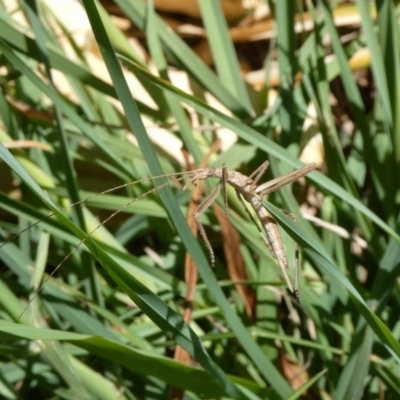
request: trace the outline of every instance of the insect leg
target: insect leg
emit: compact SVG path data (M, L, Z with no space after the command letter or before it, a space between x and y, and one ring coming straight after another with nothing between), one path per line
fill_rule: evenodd
M197 223L199 230L207 248L208 248L210 255L212 267L215 263L215 259L213 251L208 239L205 231L200 219L201 214L213 203L223 187L222 180L218 185L211 193L199 206L197 210L194 215L196 223Z
M249 179L253 179L254 183L254 188L256 187L257 183L268 167L270 162L266 161L258 167L249 177ZM253 178L254 174L256 176Z
M276 258L274 251L268 239L253 216L243 199L239 191L236 190L236 193L239 200L248 215L250 219L254 224L257 228L264 240L264 241L267 245L272 255Z

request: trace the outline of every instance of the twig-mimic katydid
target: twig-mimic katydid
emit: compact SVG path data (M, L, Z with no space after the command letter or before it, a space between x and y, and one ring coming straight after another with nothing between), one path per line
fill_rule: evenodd
M273 256L277 259L286 281L290 289L299 299L297 279L294 291L286 272L288 265L281 238L276 222L262 205L262 196L277 190L283 186L293 182L315 169L315 164L310 164L292 172L257 186L257 183L267 168L269 163L266 161L248 177L236 171L227 169L225 165L221 168L202 168L191 171L146 178L116 187L82 200L63 209L65 209L99 195L108 193L121 188L138 183L159 178L181 176L158 186L133 199L120 209L114 212L89 233L83 240L68 253L51 274L52 276L75 250L100 227L136 201L165 186L186 179L190 179L184 188L191 183L213 177L221 179L218 186L200 205L195 214L195 218L202 236L210 253L212 264L214 263L214 255L211 247L199 218L202 213L211 205L221 190L224 192L225 212L227 208L226 183L234 187L239 198L252 220L258 228L262 232L258 225L247 208L241 197L251 204L264 228L267 237L263 236ZM42 221L40 220L31 225L23 231L4 242L0 248L24 232ZM48 279L48 277L38 290L39 292ZM45 219L55 215L51 213Z
M191 183L213 177L221 180L218 185L212 192L200 205L195 215L195 219L198 225L201 234L210 253L212 265L214 262L214 254L205 232L204 228L200 221L200 215L213 203L222 189L224 197L225 212L227 212L227 203L226 184L230 185L234 188L239 199L251 219L255 224L261 233L271 253L277 260L290 290L295 294L298 302L300 301L298 282L299 267L298 262L298 251L296 251L296 278L294 290L287 274L288 263L278 226L276 222L262 204L262 199L265 195L297 180L315 169L316 165L313 163L257 186L259 180L268 167L270 162L266 161L248 177L234 170L228 170L224 164L222 168L206 168L193 171L189 178ZM261 230L243 200L243 198L252 206L261 224L265 231L266 236L263 235Z

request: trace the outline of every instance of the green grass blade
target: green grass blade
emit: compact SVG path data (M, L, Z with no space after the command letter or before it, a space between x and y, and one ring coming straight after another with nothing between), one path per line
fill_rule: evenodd
M0 331L6 334L11 335L5 340L12 340L16 338L31 340L62 341L67 341L86 350L91 353L107 360L116 361L118 365L124 366L133 372L153 376L177 387L194 392L203 397L210 398L208 397L224 396L224 391L214 381L210 380L209 375L204 371L200 369L182 364L171 359L153 353L135 349L106 338L96 336L79 334L75 333L31 327L4 321L0 321ZM232 377L236 382L246 388L260 396L266 395L263 388L246 379L239 379ZM154 365L159 366L154 369Z
M208 43L210 47L218 75L221 81L236 99L242 103L242 106L251 116L252 112L252 108L249 96L243 80L242 80L238 61L233 44L228 33L228 27L219 2L215 1L198 2L201 10L203 22L209 39Z
M192 50L181 38L177 35L159 18L157 18L157 28L159 37L162 39L164 46L168 51L192 76L221 102L236 114L244 118L249 117L248 113L244 110L241 103L222 85L217 77ZM140 29L145 29L146 17L145 10L145 4L140 2L134 1L129 2L116 0L116 2L120 7Z

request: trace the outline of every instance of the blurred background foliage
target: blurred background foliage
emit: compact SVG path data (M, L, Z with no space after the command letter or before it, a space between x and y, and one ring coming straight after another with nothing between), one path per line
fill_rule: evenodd
M375 1L171 1L5 1L0 2L0 144L1 263L0 296L0 397L7 399L39 398L86 399L174 399L223 398L396 399L400 398L399 247L400 158L399 109L400 48L397 1ZM193 213L197 203L218 184L214 179L183 190L187 170L225 164L248 175L267 159L271 163L264 179L273 178L315 161L317 171L269 196L265 205L280 225L290 266L294 265L294 240L301 246L301 305L288 290L275 260L234 195L229 191L229 219L224 218L221 199L201 217L217 259L214 269L209 266L209 254L201 240L197 241ZM296 225L280 209L294 213Z

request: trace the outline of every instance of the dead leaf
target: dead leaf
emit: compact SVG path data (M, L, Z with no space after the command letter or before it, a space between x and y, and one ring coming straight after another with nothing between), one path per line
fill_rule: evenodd
M223 245L225 257L230 278L234 281L242 281L248 279L242 256L240 252L240 237L236 230L222 211L216 204L213 204L213 209L216 216L221 227L221 231L223 239ZM254 322L255 320L255 294L252 288L249 285L237 284L235 286L245 305L246 313L250 320Z
M289 382L291 386L295 390L299 388L309 380L309 376L306 370L301 366L292 360L288 355L285 354L280 357L280 361L282 372L285 377Z

